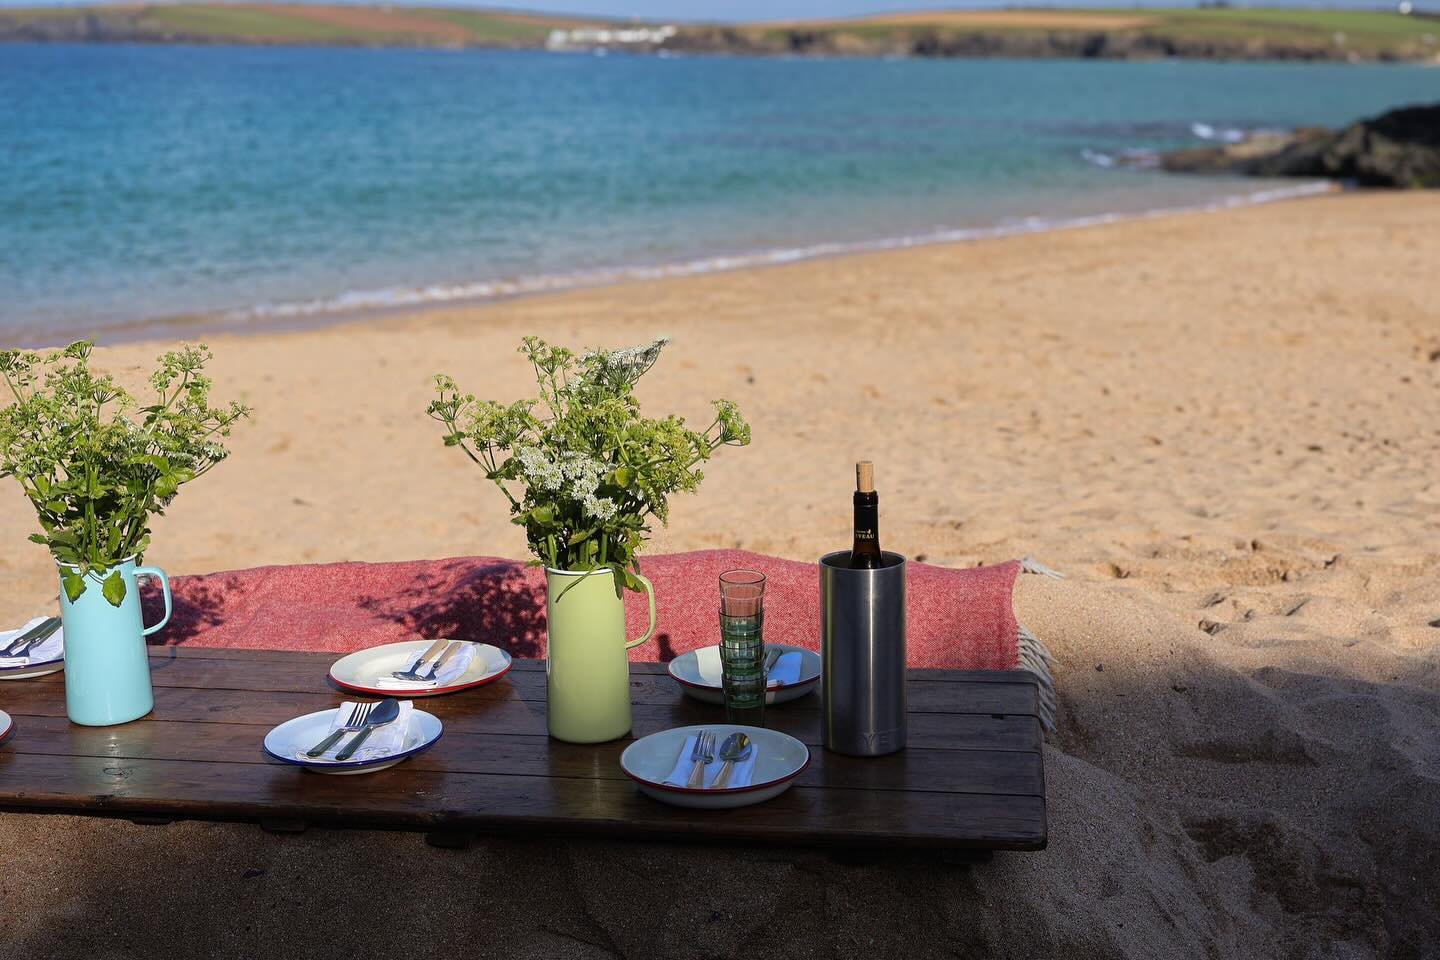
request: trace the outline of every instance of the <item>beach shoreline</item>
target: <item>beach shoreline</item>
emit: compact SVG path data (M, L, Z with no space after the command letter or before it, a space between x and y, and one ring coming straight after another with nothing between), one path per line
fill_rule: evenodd
M1269 203L1292 202L1344 192L1349 188L1331 181L1330 180L1264 181L1248 192L1221 195L1205 202L1121 212L1105 212L1061 218L1017 217L989 225L940 229L927 233L894 235L854 241L819 241L801 246L728 253L675 262L478 281L430 285L426 287L347 292L340 295L192 314L139 318L109 325L88 334L78 324L64 334L70 339L88 336L103 345L209 337L222 334L263 336L319 329L330 326L417 317L431 311L478 308L517 299L619 286L638 282L781 267L794 263L940 245L978 242L1020 235L1093 228L1109 224L1220 212ZM23 326L14 331L14 341L24 345L58 342L51 335Z
M478 877L566 890L558 922L614 947L581 955L669 956L666 923L693 924L725 950L764 943L755 955L854 955L864 936L904 937L922 924L938 932L916 955L960 949L997 956L1147 957L1284 956L1329 958L1423 956L1440 938L1433 891L1440 888L1440 768L1432 746L1440 711L1440 332L1437 324L1440 194L1349 192L1309 199L582 289L280 333L210 335L216 398L246 399L257 414L235 432L232 457L183 492L155 527L146 562L178 575L273 564L527 555L502 499L424 413L439 372L480 396L507 402L533 393L530 367L514 351L525 334L576 347L673 340L638 390L646 414L706 418L713 398L733 399L754 425L754 443L714 459L699 495L678 497L647 553L731 547L808 561L849 542L854 460L875 461L883 545L920 561L959 568L1031 555L1069 578L1021 577L1016 612L1057 657L1058 732L1045 750L1051 847L972 868L861 869L746 850L725 852L721 879L683 847L486 843L467 853L430 851L411 836L314 832L294 844L212 824L163 827L0 815L0 845L42 883L7 885L16 955L55 953L64 928L83 946L110 926L56 921L60 903L88 918L117 858L141 863L149 885L165 880L165 829L184 839L185 894L195 901L239 896L291 921L310 896L337 909L324 857L355 866L402 863L426 897L468 892ZM43 547L26 543L36 518L14 483L0 485L1 619L27 620L55 594L54 568ZM503 913L496 955L534 955L550 920L523 905L503 911L474 897L439 920L454 937ZM123 933L192 954L212 941L225 956L280 950L280 928L231 932L214 916L190 932L155 932L163 916ZM796 902L805 942L768 940L768 914L706 921L743 876L776 903ZM166 341L100 347L95 363L136 386ZM670 880L623 909L609 902L614 869ZM866 907L827 899L863 880L876 884Z

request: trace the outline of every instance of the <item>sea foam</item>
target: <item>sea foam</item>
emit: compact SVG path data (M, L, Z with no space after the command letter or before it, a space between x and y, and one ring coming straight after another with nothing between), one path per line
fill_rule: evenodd
M1109 212L1064 218L1028 217L1008 218L991 225L948 229L855 241L818 243L689 259L671 263L640 265L416 287L385 287L305 300L263 303L222 313L219 318L227 323L337 317L417 307L490 301L527 295L635 281L656 280L783 264L845 254L883 251L1055 230L1076 229L1123 221L1227 209L1333 192L1333 185L1323 181L1308 181L1217 198L1204 203L1154 208L1138 212Z

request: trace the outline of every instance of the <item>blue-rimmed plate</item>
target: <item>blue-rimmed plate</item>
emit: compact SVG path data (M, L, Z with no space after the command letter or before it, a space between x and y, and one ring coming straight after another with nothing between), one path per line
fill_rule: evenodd
M63 638L63 626L41 646L50 646L57 638L61 643L60 655L41 661L31 661L19 666L0 666L0 680L21 680L52 674L64 669ZM43 621L44 617L37 617L17 630L0 631L0 650L8 645L12 638L19 636L23 631Z
M4 711L0 711L0 744L5 743L11 736L14 732L15 726L13 719Z
M363 760L338 761L331 759L309 759L300 755L326 737L330 730L337 707L305 715L285 722L272 729L265 737L264 749L273 759L320 773L340 775L374 772L388 768L424 751L440 739L443 729L442 721L427 712L417 709L412 710L408 729L399 749L392 753Z

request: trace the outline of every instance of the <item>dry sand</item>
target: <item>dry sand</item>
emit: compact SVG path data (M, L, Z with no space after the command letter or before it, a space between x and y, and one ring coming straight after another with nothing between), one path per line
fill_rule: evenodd
M179 574L265 563L524 552L498 497L423 417L432 372L449 371L482 396L511 399L528 387L515 342L531 331L565 342L623 344L667 332L676 339L643 390L649 408L702 417L709 398L733 397L755 422L755 445L719 456L700 496L681 500L653 551L730 545L809 559L846 539L851 460L877 461L887 546L959 566L1031 553L1070 574L1067 582L1022 578L1019 613L1059 656L1060 730L1048 752L1051 848L968 868L905 860L862 867L804 853L493 840L464 853L430 850L416 837L361 833L272 837L252 828L191 824L160 828L66 818L0 816L0 954L11 956L575 956L1398 957L1440 956L1440 674L1440 469L1440 196L1355 195L594 290L292 334L214 338L217 380L258 406L230 461L182 494L147 559ZM9 484L0 489L1 618L27 615L55 590L43 549L20 546L34 519ZM395 870L403 893L344 926L336 870ZM135 343L102 352L117 369L137 369L158 347Z

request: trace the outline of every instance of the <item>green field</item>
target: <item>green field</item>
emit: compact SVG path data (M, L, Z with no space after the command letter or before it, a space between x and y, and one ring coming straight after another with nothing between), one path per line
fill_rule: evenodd
M66 27L77 32L75 39L239 43L540 47L552 29L573 27L595 22L572 18L475 9L378 6L224 3L186 3L170 5L0 9L0 39L27 39L25 27L48 27L53 34L39 39L71 39L61 33Z
M1440 18L1404 15L1386 11L1222 8L1168 9L1106 8L1051 10L1033 9L1016 10L964 11L865 17L846 20L757 24L750 28L767 40L779 42L803 33L832 38L841 47L848 38L861 43L902 43L926 36L944 39L979 33L1013 37L1017 34L1076 34L1101 33L1119 37L1143 35L1196 43L1283 45L1309 49L1341 49L1369 56L1389 54L1405 59L1423 59L1440 54Z
M1185 37L1265 40L1275 42L1334 44L1337 34L1343 35L1345 47L1370 52L1409 46L1439 49L1435 42L1440 35L1440 20L1375 11L1261 9L1230 9L1168 11L1160 16L1156 25L1147 29Z

